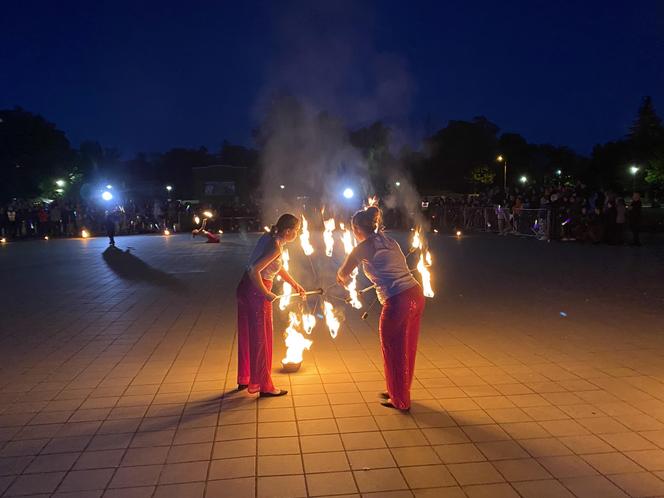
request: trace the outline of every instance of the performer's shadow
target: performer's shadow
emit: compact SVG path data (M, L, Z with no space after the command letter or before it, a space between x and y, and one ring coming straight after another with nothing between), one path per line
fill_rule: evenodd
M121 278L139 282L144 282L178 291L184 290L185 285L172 275L164 272L152 267L136 256L130 253L129 249L124 251L114 246L109 246L102 254L104 260L111 270Z

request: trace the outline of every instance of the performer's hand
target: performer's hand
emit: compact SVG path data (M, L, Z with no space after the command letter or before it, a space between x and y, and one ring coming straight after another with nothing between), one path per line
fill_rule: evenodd
M278 296L275 294L271 292L268 292L265 296L265 297L269 302L273 302L278 299Z
M349 277L343 278L338 272L336 277L337 283L343 287L346 287L350 279Z
M294 290L299 294L302 299L305 299L306 297L306 292L304 288L298 284L296 284Z

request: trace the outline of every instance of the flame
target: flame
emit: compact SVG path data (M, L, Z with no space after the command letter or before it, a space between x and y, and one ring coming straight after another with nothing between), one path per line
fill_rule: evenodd
M302 317L302 322L303 328L306 333L306 334L310 335L314 328L316 324L316 319L314 315L310 314L303 314Z
M268 226L264 226L263 228L265 231L265 232L269 233L271 230Z
M362 308L362 303L359 299L359 295L357 291L357 283L356 278L358 274L358 270L356 267L350 275L351 280L346 287L349 293L350 303L356 310ZM350 254L355 246L354 240L350 230L346 229L342 223L341 227L343 231L342 240L346 254Z
M195 224L200 224L200 220L199 216L195 215L193 219L194 219Z
M171 234L170 230L166 229L163 232L163 233L165 236L169 236Z
M213 217L213 213L211 211L207 210L203 212L203 215L207 218L211 218Z
M425 263L425 256L421 254L418 262L417 269L421 276L424 296L429 297L434 297L434 292L431 286L431 275ZM426 253L426 261L430 266L431 262L431 256L428 250Z
M326 251L326 256L332 257L333 253L334 243L333 232L335 228L335 221L333 217L329 219L324 221L324 231L323 235Z
M313 255L314 249L310 242L309 238L308 223L303 214L302 217L302 232L300 236L300 240L302 248L306 256Z
M5 242L6 244L7 240L5 237L1 237L3 238L0 238L0 243L4 244Z
M327 327L328 327L331 336L334 340L336 338L338 331L340 327L340 323L334 314L334 309L332 304L324 300L324 313Z
M367 203L368 203L367 207L376 206L378 206L378 198L375 194L374 196L368 198Z
M411 245L412 249L422 249L423 247L423 242L420 231L420 227L417 227L414 231L413 237Z
M84 229L81 232L81 237L84 238L88 238L90 236L88 231Z
M283 364L296 363L301 363L303 359L303 353L304 349L310 349L312 342L311 340L305 338L297 329L301 322L300 321L294 312L289 312L289 325L286 329L285 334L286 355L282 361Z
M284 282L282 289L282 297L280 298L279 307L282 311L286 309L290 302L292 293L292 286L288 282ZM287 272L289 268L289 254L288 250L283 250L282 255L283 267Z

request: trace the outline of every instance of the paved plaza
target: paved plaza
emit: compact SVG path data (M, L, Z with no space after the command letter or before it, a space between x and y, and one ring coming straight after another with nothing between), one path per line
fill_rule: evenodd
M285 317L275 308L274 384L290 391L287 397L260 400L235 390L235 288L256 235L223 234L221 244L206 244L187 235L118 237L118 251L108 250L106 238L36 241L0 246L0 496L79 497L289 497L322 496L503 498L664 496L664 250L654 243L641 248L575 245L488 235L453 237L429 234L434 257L436 298L428 300L421 332L411 413L399 413L379 405L377 394L384 388L377 324L379 306L372 307L368 320L336 299L332 303L346 315L337 339L332 340L320 319L312 335L314 343L298 373L280 374ZM334 263L319 250L310 264L293 244L291 269L309 286L333 284Z

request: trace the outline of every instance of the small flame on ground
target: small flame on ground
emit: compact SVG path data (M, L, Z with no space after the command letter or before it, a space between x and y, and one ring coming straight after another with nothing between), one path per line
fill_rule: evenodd
M328 327L331 336L334 340L338 333L340 327L340 323L334 314L334 309L332 304L324 300L324 313L327 327Z
M323 235L325 246L325 255L331 258L333 254L334 242L333 232L335 228L335 221L333 217L329 219L324 221L324 231Z
M304 215L302 215L302 225L300 239L301 245L304 252L307 256L313 254L314 250L313 246L311 245L309 237L310 235L308 228L308 223Z
M49 240L49 236L47 235L45 235L44 238L44 240Z
M167 236L171 235L171 234L170 230L166 229L163 232L164 235Z
M313 342L310 340L305 338L297 329L301 323L297 316L294 312L289 312L289 325L286 329L285 334L286 355L282 361L283 364L301 363L303 359L303 353L304 349L309 350Z
M457 230L456 233L456 237L459 238L461 237L462 233L460 230Z
M5 237L1 237L3 238L0 238L0 243L4 244L5 242L6 244L7 240Z
M81 232L81 237L84 238L88 238L90 236L88 231L84 229Z

